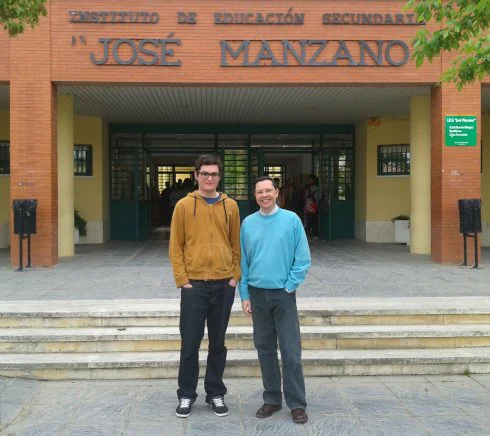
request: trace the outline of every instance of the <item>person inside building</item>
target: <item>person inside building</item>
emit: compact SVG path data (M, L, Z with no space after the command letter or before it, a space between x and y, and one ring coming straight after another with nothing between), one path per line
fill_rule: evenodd
M174 210L177 203L182 197L183 199L182 190L182 181L180 178L179 180L173 183L171 190L169 199L170 211L170 217L174 216L173 215Z
M284 199L283 198L283 193L279 177L274 177L276 178L273 178L274 185L277 186L278 192L278 194L277 203L279 207L283 208Z
M301 337L296 302L296 291L304 280L311 263L311 257L307 239L301 220L294 212L282 209L276 204L278 189L271 178L265 176L258 179L255 186L255 198L261 210L245 218L241 230L241 267L242 275L239 288L243 312L252 317L254 333L254 344L257 349L264 389L263 396L264 403L255 414L259 418L267 418L282 408L281 372L279 366L277 350L279 342L282 364L282 384L286 404L291 410L292 418L295 423L305 423L309 420L306 412L305 385L301 361Z
M164 225L169 225L171 216L170 211L170 196L171 190L170 183L168 180L165 184L165 188L161 191L160 198L160 206L162 219L161 222Z
M285 184L280 190L280 202L278 203L280 207L284 209L293 210L292 199L292 183L291 178L287 178Z
M319 211L318 207L319 193L319 189L317 179L315 175L311 174L308 179L308 182L305 188L304 193L304 216L305 228L307 235L313 237L314 239L318 239L319 228Z
M223 380L227 351L225 344L225 335L235 294L235 289L240 276L240 218L237 203L225 194L217 191L223 166L218 156L202 155L195 162L195 175L198 185L198 189L177 202L172 219L169 249L169 254L177 287L181 288L180 319L181 344L177 394L179 402L176 412L177 417L185 418L190 415L192 406L197 397L196 391L199 374L199 351L206 323L209 341L207 363L204 385L207 403L212 407L214 414L221 417L228 415L228 408L223 400L227 390Z
M185 178L182 185L182 198L184 197L189 193L194 191L194 188L192 183L191 178Z

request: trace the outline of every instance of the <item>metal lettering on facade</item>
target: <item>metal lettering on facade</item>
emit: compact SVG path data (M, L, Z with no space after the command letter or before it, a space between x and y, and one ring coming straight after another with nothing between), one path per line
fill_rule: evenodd
M165 66L181 66L181 61L174 58L175 54L174 49L170 47L173 45L181 46L181 39L138 39L122 38L118 39L106 38L101 38L98 40L102 45L102 53L98 58L95 53L91 52L90 57L91 62L96 65L131 65L146 66L150 65Z
M286 12L271 12L267 13L261 12L214 12L214 24L241 25L304 25L305 13L293 13L291 9Z
M68 11L71 17L71 22L76 23L86 23L109 24L155 24L159 22L159 16L158 12L138 11L93 11L72 10Z
M341 25L422 25L426 23L417 21L415 14L393 14L387 13L383 14L379 13L354 13L347 12L343 13L326 13L322 15L323 24L328 25L336 24Z
M410 47L402 40L350 40L304 39L257 40L247 39L245 40L223 40L219 42L221 50L221 67L228 67L341 66L403 66L410 60ZM89 56L92 63L96 65L180 66L182 62L175 56L175 47L181 45L181 40L173 38L173 32L165 38L98 38L101 49L99 53L90 52ZM214 12L214 23L228 25L303 25L305 21L305 13L297 13L291 8L285 12ZM91 24L157 24L160 18L158 12L138 11L95 11L69 10L71 22ZM426 24L417 20L415 14L367 13L324 13L321 18L324 25L413 25ZM197 24L197 12L179 11L176 16L178 24ZM84 35L72 35L72 47L78 42L87 43Z
M225 67L302 66L379 66L388 65L400 67L406 64L409 59L409 47L403 40L354 41L340 40L264 40L260 41L248 40L231 41L227 40L221 40L221 66Z

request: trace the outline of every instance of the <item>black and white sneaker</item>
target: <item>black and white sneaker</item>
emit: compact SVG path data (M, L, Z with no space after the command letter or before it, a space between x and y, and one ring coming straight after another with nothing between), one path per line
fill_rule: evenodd
M207 400L207 403L212 407L213 411L216 416L221 417L227 416L229 412L228 408L224 402L224 398L221 396L216 396L209 400Z
M178 408L177 406L176 412L176 416L182 418L186 418L190 415L191 411L192 405L195 401L189 398L180 398Z

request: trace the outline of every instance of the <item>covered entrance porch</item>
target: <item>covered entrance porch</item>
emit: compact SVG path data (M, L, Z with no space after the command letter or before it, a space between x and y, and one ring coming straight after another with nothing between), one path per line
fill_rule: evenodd
M411 215L411 253L434 254L434 246L440 248L443 235L431 247L431 237L435 227L431 219L431 190L436 186L431 179L431 160L430 105L437 99L429 86L247 86L225 87L105 86L74 84L57 86L58 148L58 257L70 256L75 254L72 241L74 207L87 221L87 236L81 238L81 244L104 243L110 240L144 240L150 237L152 227L160 226L162 217L152 215L158 209L152 205L152 193L161 194L165 181L192 178L192 163L200 152L220 153L225 164L222 189L239 201L243 217L256 209L251 190L253 181L259 174L270 174L279 178L282 186L292 183L302 189L309 174L318 176L320 196L319 238L328 241L351 237L366 242L395 243L393 217ZM2 197L3 247L11 245L9 230L9 175L0 178L0 187L8 194ZM488 115L490 87L481 87L483 149L488 148ZM484 152L481 161L482 199L487 197L489 154ZM482 246L489 245L488 211L483 210ZM462 243L455 227L450 229L453 253L459 253ZM9 86L2 86L1 107L9 107ZM34 242L34 258L47 252ZM3 121L8 120L9 112L3 109ZM293 202L292 206L301 214L301 207ZM439 250L433 257L439 259Z
M379 123L383 117L388 121L387 136L397 136L395 123L403 124L404 143L409 143L410 103L415 96L429 98L430 89L424 86L406 87L196 87L127 87L61 86L58 93L73 100L75 117L100 117L107 123L109 166L108 220L104 226L105 240L144 240L150 236L152 227L170 223L159 214L159 198L167 182L172 184L192 177L192 163L199 153L216 153L221 155L225 168L220 188L239 202L242 218L257 209L252 193L253 182L259 175L270 174L278 178L282 188L291 186L293 192L290 207L302 216L302 199L308 176L313 173L318 179L320 199L318 230L321 239L357 238L375 242L395 242L390 232L392 216L409 212L408 198L390 193L398 202L386 201L388 210L384 211L385 228L373 237L373 225L367 216L368 194L365 189L366 180L356 179L357 170L365 179L368 153L365 133L371 128L369 119ZM409 179L404 176L401 189L407 190ZM389 143L403 142L398 138L390 138Z

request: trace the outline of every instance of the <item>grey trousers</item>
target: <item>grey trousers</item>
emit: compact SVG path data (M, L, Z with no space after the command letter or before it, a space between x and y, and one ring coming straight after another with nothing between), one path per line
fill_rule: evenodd
M252 311L254 344L258 352L258 357L261 370L264 389L263 398L265 403L276 405L282 405L281 378L277 350L279 345L282 363L282 378L285 401L289 409L306 408L305 391L305 385L301 361L301 337L296 302L296 292L289 293L284 290L267 290L249 286L249 291Z

